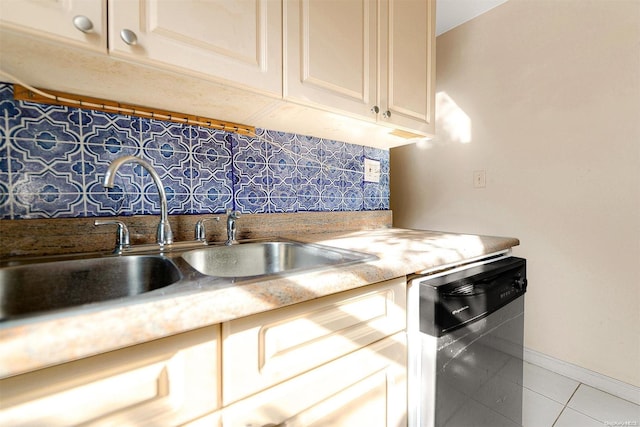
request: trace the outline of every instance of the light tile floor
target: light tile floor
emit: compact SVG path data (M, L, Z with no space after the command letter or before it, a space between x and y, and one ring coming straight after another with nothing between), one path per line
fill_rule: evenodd
M524 405L523 409L524 427L596 427L601 426L640 427L640 406L612 395L532 364L524 362Z

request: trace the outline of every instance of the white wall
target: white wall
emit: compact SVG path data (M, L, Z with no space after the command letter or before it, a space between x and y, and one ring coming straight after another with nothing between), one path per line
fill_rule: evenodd
M526 301L525 345L532 349L634 385L640 384L640 123L640 0L512 0L437 38L437 138L431 142L391 149L391 203L395 226L520 237L521 244L514 253L529 259L529 285ZM487 170L487 188L474 189L472 183L473 170Z

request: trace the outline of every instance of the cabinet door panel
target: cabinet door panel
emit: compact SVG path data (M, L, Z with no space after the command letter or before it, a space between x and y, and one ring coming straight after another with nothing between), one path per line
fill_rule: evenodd
M358 349L404 329L406 325L405 303L406 299L406 280L397 279L277 310L231 321L223 324L223 376L235 379L224 383L223 397L225 405Z
M376 118L369 112L375 101L376 85L376 12L375 3L365 0L342 1L338 0L290 0L285 2L285 36L287 41L285 70L286 74L285 98L306 104L333 107L337 110L362 116L372 121Z
M183 2L177 1L142 0L137 2L125 0L110 0L110 48L112 53L140 61L180 68L182 72L189 72L224 80L228 83L254 89L280 97L282 93L282 11L280 2L265 0L210 0ZM129 45L122 40L119 32L127 28L137 35L137 44Z
M318 427L322 426L343 427L359 426L376 427L394 427L406 425L406 352L405 333L401 332L262 392L230 406L223 411L223 426L260 426L285 425L289 427Z
M31 0L2 0L0 18L0 22L3 26L34 34L38 36L74 44L83 47L106 52L106 0L67 0L63 1ZM91 29L84 32L74 26L73 21L76 16L83 16L89 19L92 25Z
M435 20L434 0L382 0L381 29L380 108L390 113L387 118L381 114L380 120L393 125L432 134L434 130L435 50Z
M167 425L185 422L217 409L219 405L219 327L215 326L182 334L45 369L1 380L0 425L25 426L64 426L82 424L94 425L159 424Z

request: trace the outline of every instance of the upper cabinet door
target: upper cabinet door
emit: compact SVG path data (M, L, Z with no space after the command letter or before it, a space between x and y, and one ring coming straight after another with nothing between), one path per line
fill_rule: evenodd
M428 134L435 134L435 0L380 0L380 88L378 101L381 110L379 120L395 126Z
M106 18L106 0L73 0L57 1L35 0L0 0L0 23L3 27L30 33L38 36L68 43L98 51L106 51Z
M285 73L284 98L303 104L322 107L337 112L349 114L375 121L375 114L369 113L376 101L376 4L369 0L284 0Z
M247 88L278 97L282 96L282 6L280 1L262 0L203 0L199 1L127 0L109 0L109 46L112 54L177 69L182 72L222 81L227 84Z

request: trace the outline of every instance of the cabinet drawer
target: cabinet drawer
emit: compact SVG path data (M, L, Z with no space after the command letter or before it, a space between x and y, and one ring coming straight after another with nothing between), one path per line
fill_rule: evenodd
M201 329L57 366L1 380L0 425L23 426L64 426L81 424L96 425L174 425L198 417L219 408L219 326Z
M320 427L324 426L341 427L363 426L372 427L397 427L406 424L406 336L403 331L285 382L242 400L222 409L223 427L267 426L285 425L289 427Z
M223 323L223 376L228 379L223 386L223 405L228 404L358 349L405 329L406 282L404 277L275 310Z
M101 52L106 52L107 46L107 7L106 0L31 1L17 0L1 0L0 26L24 32L42 39L58 41L79 47ZM90 23L91 29L87 28L83 31L79 29L74 22L76 17L85 17L85 24Z

